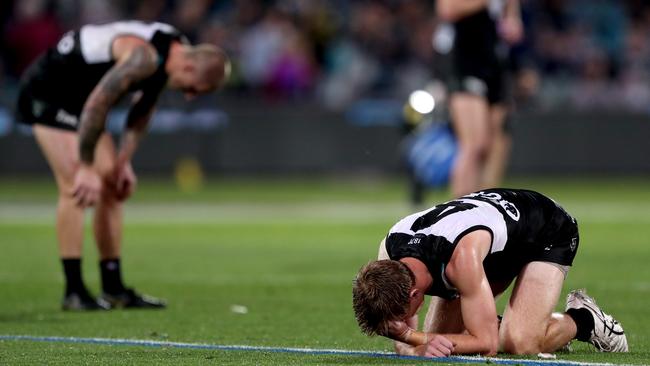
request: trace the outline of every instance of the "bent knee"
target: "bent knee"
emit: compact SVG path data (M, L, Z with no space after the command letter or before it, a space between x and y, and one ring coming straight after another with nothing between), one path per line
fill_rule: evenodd
M501 347L504 352L517 355L536 354L541 353L543 346L543 335L534 334L528 331L516 330L511 329L504 332L501 338Z
M106 159L97 160L100 160L95 162L94 167L97 172L101 178L103 182L109 182L113 180L115 173L116 165L117 165L115 161Z
M493 341L487 348L483 354L489 357L496 356L498 351L498 341Z

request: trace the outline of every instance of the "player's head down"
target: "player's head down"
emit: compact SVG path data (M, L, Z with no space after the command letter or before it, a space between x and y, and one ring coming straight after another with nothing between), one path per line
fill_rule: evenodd
M179 67L172 70L169 75L169 86L173 89L181 90L188 97L193 97L199 94L203 94L211 92L221 87L227 79L230 73L230 61L225 52L218 47L210 44L201 44L193 46L187 46L183 49L182 56L182 61Z
M415 282L414 274L406 265L398 261L390 260L371 261L360 269L353 284L353 306L356 319L362 331L368 335L388 335L389 321L402 320L411 312L411 299L413 295L412 289Z

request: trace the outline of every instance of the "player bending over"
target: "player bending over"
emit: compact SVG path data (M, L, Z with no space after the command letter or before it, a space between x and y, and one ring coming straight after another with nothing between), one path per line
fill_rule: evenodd
M537 192L511 189L489 189L467 195L406 217L392 227L379 249L379 259L362 267L355 280L353 290L353 305L357 321L363 332L369 335L379 334L394 339L398 354L439 357L454 354L472 354L495 355L497 351L515 354L532 354L557 351L575 339L593 344L598 350L608 352L628 352L627 341L622 326L609 315L605 314L582 289L568 294L565 313L554 313L564 280L576 254L579 240L577 221L552 200ZM502 293L514 279L515 285L499 325L494 298ZM418 311L424 302L424 294L433 296L424 323L424 332L417 331Z
M122 204L135 190L136 178L131 165L131 159L146 129L159 95L165 87L182 91L188 98L213 91L221 85L228 73L229 62L225 54L213 45L191 46L175 28L167 24L125 21L99 25L86 25L63 36L56 46L49 50L30 67L23 77L18 103L19 121L33 125L33 133L53 172L59 191L56 225L60 253L66 281L65 293L62 305L64 310L106 309L113 307L164 308L164 301L137 293L123 284L120 267L122 232ZM94 235L101 259L100 265L103 294L97 299L90 295L82 280L80 265L82 251L84 208L94 206ZM135 92L118 149L105 127L109 109L130 92Z

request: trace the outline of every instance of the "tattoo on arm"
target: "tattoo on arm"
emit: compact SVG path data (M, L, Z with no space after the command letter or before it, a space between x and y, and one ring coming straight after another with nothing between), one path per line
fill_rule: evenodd
M151 88L143 91L140 97L131 107L128 114L126 124L127 129L134 130L139 132L143 131L146 127L154 110L155 105L162 89L152 90Z
M81 115L79 134L80 143L79 150L81 161L91 165L94 160L94 153L97 142L104 129L109 108L113 105L127 92L130 85L153 74L156 69L156 56L147 45L140 45L133 49L125 59L121 60L105 74L88 98Z
M127 117L126 128L121 137L120 148L118 155L120 161L127 161L131 159L141 139L145 132L150 119L153 113L155 104L162 89L145 90L138 100L132 106Z

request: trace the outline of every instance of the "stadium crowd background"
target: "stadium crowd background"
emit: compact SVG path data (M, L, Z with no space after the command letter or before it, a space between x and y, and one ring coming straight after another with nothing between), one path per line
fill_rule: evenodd
M362 96L373 96L402 99L431 77L431 65L435 61L431 46L431 37L436 25L432 1L412 0L358 1L334 0L145 0L139 1L113 0L13 0L0 3L0 102L6 108L13 108L18 79L28 64L67 30L88 23L98 23L126 19L167 22L173 24L195 42L211 42L225 48L234 60L235 72L225 93L251 95L269 100L316 100L327 108L342 109ZM522 93L535 89L535 108L617 109L650 113L650 0L521 0L526 32L526 41L514 50L518 68L537 70L538 74L524 73L515 92Z

